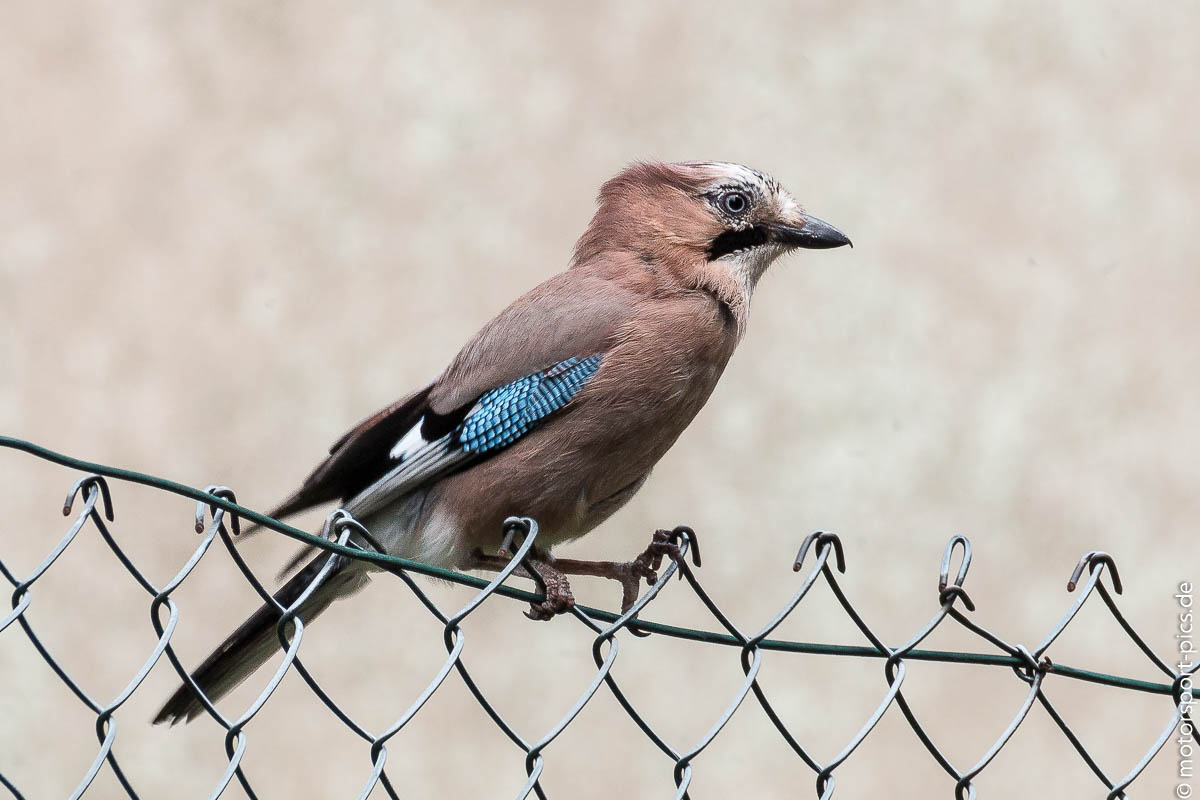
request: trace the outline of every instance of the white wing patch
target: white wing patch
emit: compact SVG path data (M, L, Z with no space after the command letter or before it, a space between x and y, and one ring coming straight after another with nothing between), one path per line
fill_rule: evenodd
M453 434L448 434L434 441L426 441L419 435L419 425L407 433L392 451L393 458L399 454L402 460L384 475L352 498L344 507L348 512L360 519L378 511L429 480L474 457L453 442ZM411 438L413 444L400 447Z
M409 460L417 451L429 443L421 434L421 428L424 422L423 416L396 444L389 453L390 459L404 461Z

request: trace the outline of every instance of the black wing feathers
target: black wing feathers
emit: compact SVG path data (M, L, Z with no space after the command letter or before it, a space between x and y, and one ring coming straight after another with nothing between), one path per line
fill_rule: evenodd
M280 504L270 515L278 519L320 504L336 500L346 501L370 485L394 466L389 454L393 446L427 411L427 398L434 384L430 384L417 392L362 421L338 440L330 449L331 454L304 482L299 490Z

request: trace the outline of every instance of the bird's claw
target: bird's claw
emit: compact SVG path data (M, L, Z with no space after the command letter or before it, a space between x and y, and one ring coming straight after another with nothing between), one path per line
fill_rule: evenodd
M651 544L632 561L620 564L615 577L622 585L622 594L621 615L626 614L638 600L641 579L645 579L649 587L658 582L658 572L664 558L668 557L680 564L684 564L684 555L679 545L674 540L676 532L659 529L654 533ZM649 636L648 632L640 632L634 627L630 627L630 632L638 636Z
M622 588L622 596L620 613L625 614L636 602L640 594L641 580L645 579L648 585L652 585L658 580L657 573L649 564L648 560L640 556L635 560L614 565L613 573L609 576L620 584Z
M535 580L543 590L546 599L539 603L531 603L529 610L525 612L525 616L536 621L547 621L560 614L569 612L576 604L567 576L547 561L531 560L526 563L527 569L531 570Z
M575 605L574 598L569 595L565 597L550 598L540 603L531 603L530 608L523 613L527 618L537 621L547 621L560 614L569 612Z

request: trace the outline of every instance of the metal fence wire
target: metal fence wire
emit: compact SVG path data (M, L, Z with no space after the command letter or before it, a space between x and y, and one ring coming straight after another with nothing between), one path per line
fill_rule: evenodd
M1191 725L1192 680L1200 663L1180 671L1155 654L1124 617L1113 598L1123 590L1114 559L1102 551L1084 553L1067 586L1076 595L1064 614L1035 647L1011 643L973 620L975 607L964 586L971 560L971 542L955 535L944 549L937 591L938 609L924 626L899 646L882 642L844 593L836 577L848 567L841 542L833 533L815 532L803 539L793 567L805 577L786 605L752 634L735 625L704 590L687 558L699 563L695 534L685 526L658 533L678 546L678 557L668 559L645 594L624 615L577 605L569 613L596 635L591 646L596 673L573 706L540 739L526 739L507 722L476 683L462 658L467 639L461 623L492 595L538 602L540 595L506 586L505 581L528 557L538 535L536 519L509 519L507 529L523 540L504 569L489 581L352 546L349 534L365 535L361 526L342 510L328 516L323 537L315 537L236 504L232 490L214 486L202 491L160 478L70 458L22 440L0 436L0 444L86 473L73 482L62 509L74 522L29 575L17 576L0 559L0 572L12 586L11 610L0 623L0 635L12 636L19 627L57 677L94 715L98 752L71 797L81 797L106 765L129 798L141 797L114 754L119 711L164 654L178 675L200 693L171 647L180 609L171 595L219 540L252 588L268 603L276 602L234 547L241 520L249 520L344 557L368 560L395 575L442 626L446 658L428 685L386 731L367 731L334 702L298 658L306 626L294 607L281 608L277 631L283 657L265 689L238 719L227 718L200 692L206 712L223 727L228 766L210 794L219 798L235 779L250 798L257 797L244 760L249 734L246 728L290 670L296 672L339 721L366 743L373 768L363 781L362 799L380 787L393 799L402 796L386 770L389 743L454 672L498 728L523 753L527 780L514 792L517 798L548 796L540 783L548 747L601 691L609 691L649 741L672 763L676 798L687 798L698 757L740 709L759 707L797 757L813 772L816 797L833 797L837 770L856 751L886 713L899 711L934 760L953 779L956 799L975 798L974 780L993 760L1037 704L1044 709L1105 789L1107 798L1121 798L1178 729ZM157 644L122 691L108 701L91 698L48 649L27 618L37 583L89 524L147 595ZM612 673L621 650L652 633L737 649L744 680L712 727L690 747L681 749L667 742L629 700ZM758 676L768 651L882 659L882 693L874 712L834 757L822 764L797 741L773 706ZM930 737L902 691L908 662L920 660L1002 667L1028 688L1006 729L975 764L955 765ZM1123 777L1107 774L1056 709L1044 690L1050 675L1162 696L1163 731ZM128 557L107 527L114 518L110 479L145 485L197 500L195 527L201 538L190 558L167 585L154 586ZM1046 653L1088 600L1097 596L1133 643L1165 677L1165 683L1147 682L1053 663ZM819 581L824 581L871 646L838 646L768 638ZM697 596L724 632L676 627L639 619L639 613L678 575ZM478 589L470 602L452 613L439 608L413 579L414 573L432 576ZM977 636L987 653L918 650L923 640L942 624L958 625ZM0 783L15 799L24 797L13 781L0 773ZM14 681L6 679L0 692L14 691Z

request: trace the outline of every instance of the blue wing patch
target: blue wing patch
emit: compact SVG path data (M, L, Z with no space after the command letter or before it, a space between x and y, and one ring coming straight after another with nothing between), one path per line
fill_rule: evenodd
M578 394L597 371L602 357L598 354L581 359L574 357L558 363L545 371L526 376L487 392L481 396L476 406L464 420L457 439L465 451L476 454L483 454L506 447L533 429L538 422L563 407Z

